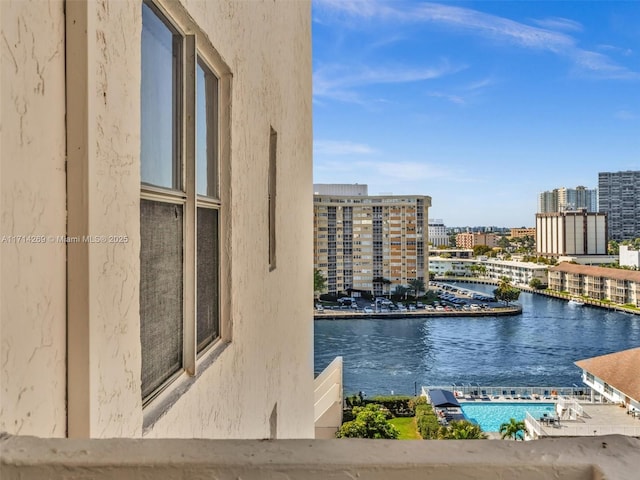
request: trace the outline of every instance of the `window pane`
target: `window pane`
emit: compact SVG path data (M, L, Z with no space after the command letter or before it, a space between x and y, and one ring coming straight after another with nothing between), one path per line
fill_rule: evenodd
M196 145L197 191L198 195L217 197L217 79L213 74L199 59L197 67L196 82Z
M142 393L144 399L172 375L182 368L183 330L183 206L146 200L141 200L140 215L141 228L140 279L140 304L142 359Z
M219 306L218 295L219 289L218 268L219 264L218 257L219 253L218 240L218 210L206 208L197 208L197 348L199 352L219 336Z
M141 84L141 173L142 183L175 189L180 189L179 146L177 135L179 124L177 113L179 102L179 39L148 5L142 4L142 61Z

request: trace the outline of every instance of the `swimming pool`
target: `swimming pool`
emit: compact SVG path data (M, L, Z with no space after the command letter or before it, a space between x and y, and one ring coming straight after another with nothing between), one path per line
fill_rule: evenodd
M509 422L510 418L514 418L519 421L524 420L527 412L537 419L545 413L550 416L554 416L554 403L518 403L488 402L486 403L461 403L462 411L468 419L474 421L480 425L483 431L488 432L498 432L501 424Z

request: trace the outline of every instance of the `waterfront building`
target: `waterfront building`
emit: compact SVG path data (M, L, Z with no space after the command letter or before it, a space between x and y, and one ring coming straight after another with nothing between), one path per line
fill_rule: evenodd
M582 265L563 262L558 265L549 268L548 289L560 292L567 292L572 295L589 297L598 300L608 300L617 304L630 304L636 307L640 306L640 271L633 271L622 269Z
M427 196L412 195L402 196L374 196L354 195L346 188L347 194L314 194L314 267L322 273L327 281L327 292L333 294L346 293L355 290L356 295L360 292L369 292L375 295L389 294L398 285L406 286L410 280L419 279L428 282L428 209L431 205L431 198Z
M538 203L538 213L554 213L584 209L588 212L598 212L598 189L589 189L583 186L578 186L575 188L570 188L562 187L540 193Z
M243 439L314 438L314 405L312 305L312 213L311 28L310 2L198 2L125 0L114 2L0 2L2 33L2 190L1 299L0 443L8 435L88 438L143 437Z
M429 219L428 226L428 234L429 242L432 247L449 246L450 244L450 239L447 233L447 229L442 219Z
M429 270L439 277L472 277L480 275L480 277L498 281L505 277L509 279L514 286L528 286L532 279L538 279L543 284L547 284L547 274L548 266L531 262L508 261L484 257L480 257L471 259L457 258L445 258L429 256ZM476 267L484 267L480 274Z
M608 247L607 228L607 218L605 214L582 210L578 211L567 211L555 213L536 213L536 247L538 255L554 257L565 255L606 255Z
M592 394L597 393L603 396L608 402L624 405L627 409L628 413L632 413L640 418L640 377L638 370L640 363L640 348L633 348L627 350L585 359L575 362L575 365L582 369L582 381L591 388Z
M602 172L598 173L599 205L599 211L608 215L608 235L611 240L621 241L634 239L640 237L640 171L622 171L618 172Z
M497 247L498 245L499 235L492 233L460 233L456 235L456 247L464 249L472 249L478 245L485 245L491 248Z
M634 248L628 245L619 245L619 265L636 269L636 270L640 269L640 250Z
M456 258L473 258L473 249L456 249L452 248L450 249L429 249L429 256L431 257Z

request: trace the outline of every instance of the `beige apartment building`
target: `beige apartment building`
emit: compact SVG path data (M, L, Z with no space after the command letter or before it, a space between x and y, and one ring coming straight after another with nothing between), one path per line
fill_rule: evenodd
M520 238L529 236L534 238L535 240L536 234L536 229L534 228L511 228L510 231L510 238Z
M640 272L621 269L593 266L588 266L565 262L549 268L548 289L558 291L564 291L577 296L584 296L599 300L608 300L617 304L630 304L636 307L640 306Z
M461 233L456 235L456 247L466 249L472 249L478 245L485 245L491 248L497 247L499 238L498 234L488 233Z
M353 290L380 295L388 294L398 285L407 285L410 280L420 279L428 283L428 209L431 205L431 198L427 196L376 196L362 195L359 184L358 189L350 192L342 190L336 192L353 194L314 194L314 267L322 272L327 281L327 292L333 294L346 293Z
M538 255L555 257L562 256L581 255L585 256L594 255L606 255L608 247L607 224L607 214L590 212L584 210L566 211L554 213L536 213L536 247Z

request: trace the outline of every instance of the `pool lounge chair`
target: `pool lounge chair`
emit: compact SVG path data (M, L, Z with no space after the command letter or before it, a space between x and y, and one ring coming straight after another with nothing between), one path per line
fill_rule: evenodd
M511 398L508 394L507 390L502 390L502 396L506 399L511 399Z

